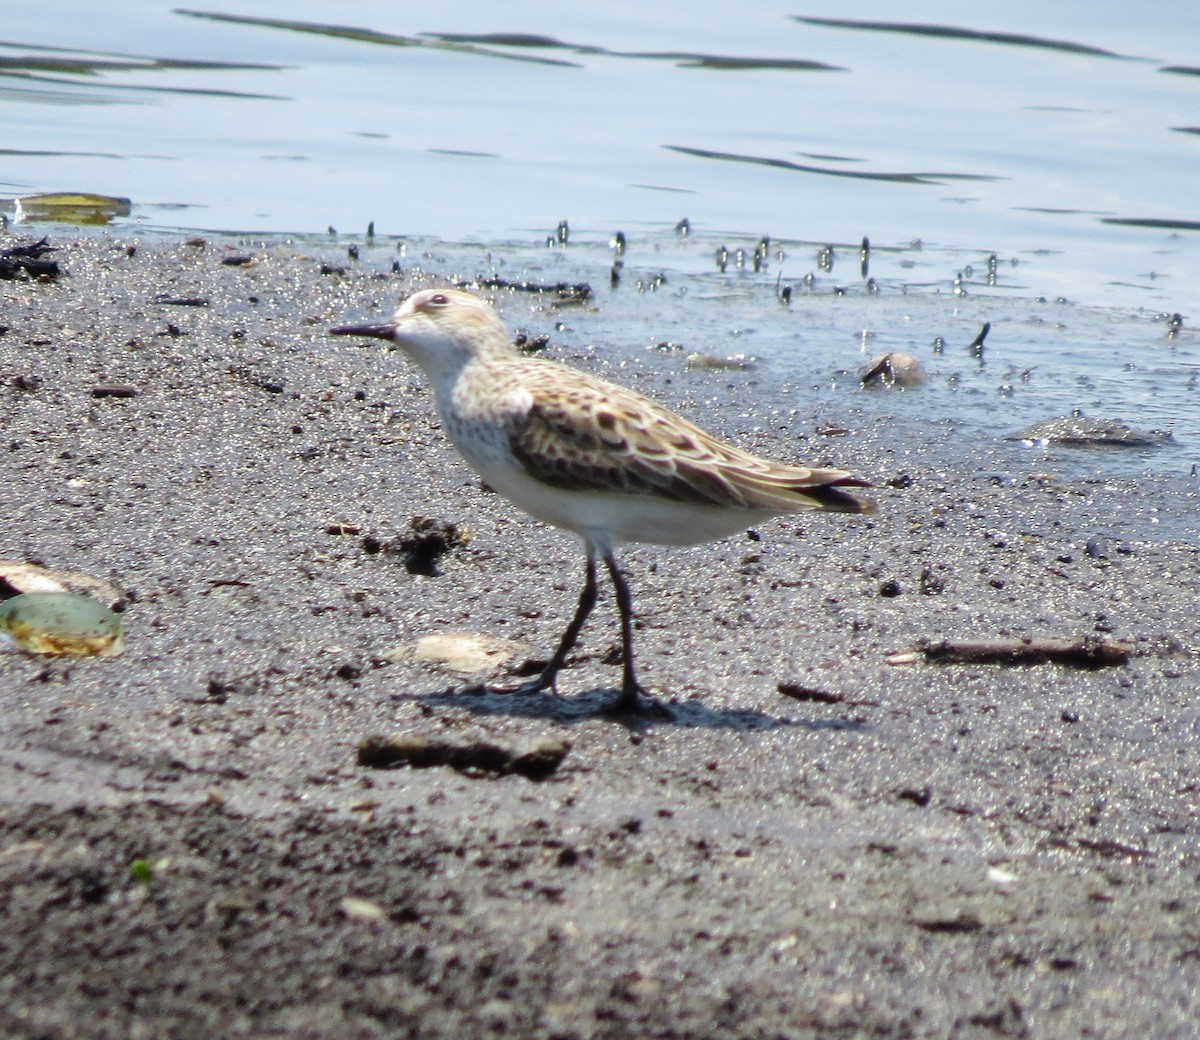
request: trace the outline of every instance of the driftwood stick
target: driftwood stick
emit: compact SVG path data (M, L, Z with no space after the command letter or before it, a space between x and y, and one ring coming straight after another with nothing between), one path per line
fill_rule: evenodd
M983 664L1024 665L1055 663L1077 668L1094 669L1126 664L1132 652L1131 646L1119 642L1087 636L1078 638L1032 637L929 641L923 641L919 647L927 660L950 664Z

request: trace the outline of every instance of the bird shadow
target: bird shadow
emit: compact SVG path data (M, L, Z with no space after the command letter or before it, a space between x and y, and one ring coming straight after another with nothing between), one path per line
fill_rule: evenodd
M722 709L710 707L698 698L678 699L643 698L643 711L614 713L610 707L620 694L618 689L599 687L568 697L549 692L531 693L513 693L476 685L460 688L452 687L426 693L398 694L392 699L418 702L429 707L451 707L463 709L477 716L503 716L551 721L566 725L574 725L598 719L607 720L634 730L663 726L697 729L756 731L790 728L818 731L831 730L859 732L869 729L866 723L842 719L816 719L774 715L755 709Z

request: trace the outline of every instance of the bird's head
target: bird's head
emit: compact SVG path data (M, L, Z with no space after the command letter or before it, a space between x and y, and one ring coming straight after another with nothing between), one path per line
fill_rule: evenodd
M382 339L400 347L431 375L460 368L463 364L485 353L512 350L507 331L497 312L483 299L456 289L427 289L415 293L404 300L387 322L341 326L329 330L331 335L368 337Z

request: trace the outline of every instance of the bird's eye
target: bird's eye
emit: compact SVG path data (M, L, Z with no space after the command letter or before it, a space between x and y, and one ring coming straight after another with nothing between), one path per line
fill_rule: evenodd
M438 306L438 307L447 305L449 302L449 297L444 293L435 293L428 298L429 305Z

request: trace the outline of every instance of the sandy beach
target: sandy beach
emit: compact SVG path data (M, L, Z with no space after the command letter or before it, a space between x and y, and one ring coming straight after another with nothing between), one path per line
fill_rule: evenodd
M481 680L519 676L545 659L574 608L584 563L575 541L522 515L481 485L444 440L420 373L378 346L329 339L328 326L384 314L422 277L418 263L349 262L342 243L250 245L217 237L138 242L118 236L53 237L60 278L0 282L0 558L95 575L122 590L126 652L108 660L0 654L0 1036L43 1040L152 1038L625 1037L1193 1037L1200 1014L1200 873L1197 546L1154 536L1149 514L1195 514L1196 486L1162 475L1088 480L993 464L943 426L870 421L832 437L753 421L755 386L719 383L731 407L696 414L686 383L598 356L562 329L555 300L492 294L553 356L636 386L742 446L771 457L845 467L875 482L879 515L788 517L707 547L627 550L642 681L675 711L675 720L630 728L595 714L621 683L614 608L604 597L553 697L472 693ZM1029 638L1120 644L1128 660L1107 666L932 662L921 648L944 642ZM459 768L361 765L358 748L371 736L450 742L468 755ZM459 631L503 641L493 671L467 675L411 654L420 638ZM560 764L542 779L470 763L471 748L525 748L541 741L570 745ZM451 525L464 536L422 567L408 551L417 516ZM1120 517L1129 537L1096 539Z

